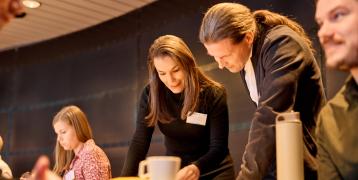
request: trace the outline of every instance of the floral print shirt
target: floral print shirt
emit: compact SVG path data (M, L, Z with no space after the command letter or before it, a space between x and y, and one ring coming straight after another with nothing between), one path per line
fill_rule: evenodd
M69 175L70 173L74 174L74 178L77 180L107 180L111 178L111 168L109 160L104 152L101 148L96 145L93 139L90 139L85 142L83 147L73 159L70 166L70 170L65 173L64 179L68 179Z

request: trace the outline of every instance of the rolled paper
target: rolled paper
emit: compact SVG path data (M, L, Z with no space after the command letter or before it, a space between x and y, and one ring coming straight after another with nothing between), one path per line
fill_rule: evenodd
M303 180L304 176L303 161L304 163L303 154L303 149L302 124L299 118L299 112L290 112L284 113L279 114L276 118L276 148L277 170L277 180Z

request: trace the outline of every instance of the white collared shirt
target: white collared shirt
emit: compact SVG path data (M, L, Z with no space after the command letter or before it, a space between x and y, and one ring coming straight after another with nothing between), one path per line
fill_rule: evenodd
M245 79L247 86L248 87L250 96L253 101L258 105L259 95L257 88L256 79L254 70L253 65L251 60L252 52L252 48L251 50L250 56L249 58L245 65L244 69L245 73Z

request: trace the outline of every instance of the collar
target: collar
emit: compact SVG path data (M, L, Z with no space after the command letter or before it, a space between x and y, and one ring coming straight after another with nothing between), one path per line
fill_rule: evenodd
M75 162L82 157L82 155L85 151L83 150L87 148L85 147L92 145L90 144L95 144L93 139L90 139L88 140L84 143L83 144L82 148L80 150L74 157L72 160L72 161L69 168L71 170L73 167Z
M253 46L252 48L251 46L250 55L246 63L245 62L244 71L246 72L250 70L252 68L249 66L253 66L252 63L251 57L252 59Z
M77 154L76 156L80 157L82 153L83 155L84 152L84 148L85 150L87 146L91 146L92 143L94 145L95 144L93 139L90 139L86 141L83 145L81 149Z
M172 98L177 102L180 102L184 101L184 91L186 90L184 90L181 92L176 94L172 92L169 88L164 85L165 89L165 93Z
M346 89L344 93L346 99L353 102L357 100L358 100L358 84L357 84L352 76L349 76L347 80L346 81Z

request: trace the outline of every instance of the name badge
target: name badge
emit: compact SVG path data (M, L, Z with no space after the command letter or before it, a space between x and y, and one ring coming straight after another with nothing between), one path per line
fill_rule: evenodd
M204 126L206 125L207 115L207 114L200 113L196 112L194 112L194 113L187 117L187 118L186 122L191 124L195 124Z
M63 179L66 180L74 180L75 178L74 172L75 171L71 170L69 171L64 175Z

